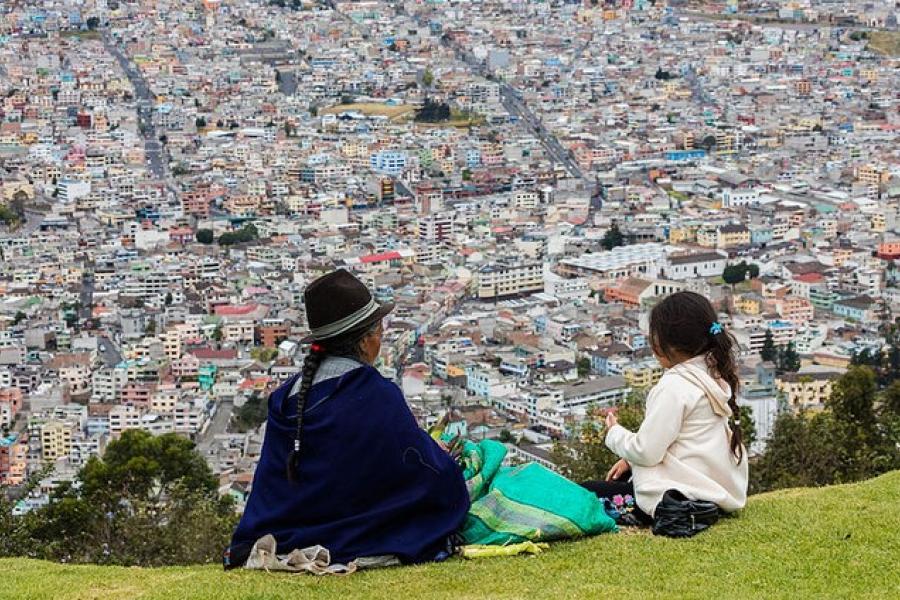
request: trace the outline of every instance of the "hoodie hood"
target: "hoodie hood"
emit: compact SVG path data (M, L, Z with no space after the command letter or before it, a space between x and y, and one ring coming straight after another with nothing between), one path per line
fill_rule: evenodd
M713 410L717 415L730 418L734 414L728 404L731 397L731 388L726 382L719 378L715 378L710 374L705 355L701 355L671 367L670 372L679 376L703 390Z

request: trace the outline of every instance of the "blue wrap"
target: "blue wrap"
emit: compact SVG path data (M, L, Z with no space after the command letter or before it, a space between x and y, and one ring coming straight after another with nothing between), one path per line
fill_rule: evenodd
M469 498L460 467L417 424L398 387L367 364L334 378L319 382L310 389L304 414L301 456L297 483L286 480L286 462L293 447L296 425L296 397L288 397L297 375L270 394L265 438L247 506L232 539L232 549L249 545L268 533L276 537L279 554L319 544L329 549L333 562L345 563L359 557L395 555L405 564L434 560L447 546L447 538L461 527L469 507Z

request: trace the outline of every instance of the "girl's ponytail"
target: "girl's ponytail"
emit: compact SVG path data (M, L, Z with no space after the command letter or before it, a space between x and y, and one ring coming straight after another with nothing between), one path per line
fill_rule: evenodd
M730 435L730 446L732 453L739 462L743 456L743 434L740 424L740 408L736 401L740 383L735 355L736 342L733 336L715 321L710 329L710 344L707 356L707 366L729 385L731 392L728 404L732 411L732 415L729 421Z

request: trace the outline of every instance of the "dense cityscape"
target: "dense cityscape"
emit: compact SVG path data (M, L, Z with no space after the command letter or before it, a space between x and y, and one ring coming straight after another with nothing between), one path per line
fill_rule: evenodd
M762 453L780 413L823 408L836 382L859 357L883 352L900 303L900 65L899 6L894 1L838 2L828 0L692 2L659 1L345 2L298 0L19 0L0 5L0 486L15 488L38 478L14 508L21 515L47 504L50 494L127 430L179 434L194 441L218 479L219 492L245 502L260 450L267 395L300 368L307 325L302 299L305 284L337 267L353 271L384 301L395 302L376 366L400 386L422 427L432 425L449 409L462 434L506 441L511 459L555 467L553 445L573 437L602 411L644 394L664 374L647 341L647 312L663 295L687 289L708 297L741 347L741 398L755 433L751 454Z

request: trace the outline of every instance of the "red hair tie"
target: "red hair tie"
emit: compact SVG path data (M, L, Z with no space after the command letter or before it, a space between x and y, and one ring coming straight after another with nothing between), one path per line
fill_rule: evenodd
M313 343L311 347L312 352L318 353L324 351L324 349L321 345Z

